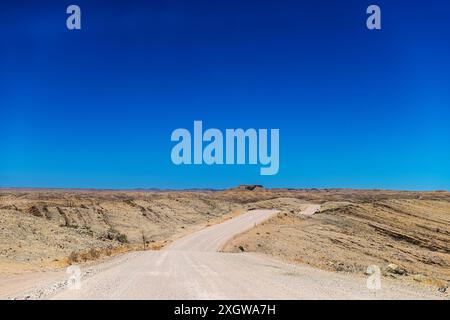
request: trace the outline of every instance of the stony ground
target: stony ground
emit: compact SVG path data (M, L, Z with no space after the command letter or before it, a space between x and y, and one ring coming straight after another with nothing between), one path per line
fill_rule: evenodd
M277 217L236 238L226 247L225 251L253 251L267 254L291 262L306 264L328 270L363 274L369 264L379 265L387 277L408 281L418 281L444 288L450 280L450 193L445 191L427 192L406 192L375 190L312 189L308 190L266 189L255 186L244 186L239 188L221 191L105 191L83 190L38 190L6 189L0 190L0 274L66 266L70 263L91 260L125 251L145 248L158 249L174 239L210 224L216 224L249 209L277 209L282 210ZM321 204L321 211L310 217L305 217L298 213L309 203Z
M157 249L173 237L189 232L193 228L216 222L238 211L240 206L231 202L209 199L207 193L182 193L83 191L19 190L2 190L0 196L0 271L9 271L32 270L48 267L63 266L69 263L95 259L103 255L110 255L132 249L141 249L146 248Z
M265 253L286 261L301 264L306 264L323 269L341 272L363 274L371 264L379 266L385 276L431 284L444 291L450 283L450 202L445 193L430 194L414 197L409 194L399 194L387 197L377 195L375 191L372 196L361 194L361 198L350 198L346 201L325 201L320 211L310 217L299 215L295 210L285 209L275 218L237 237L225 247L223 251L236 252L244 251Z

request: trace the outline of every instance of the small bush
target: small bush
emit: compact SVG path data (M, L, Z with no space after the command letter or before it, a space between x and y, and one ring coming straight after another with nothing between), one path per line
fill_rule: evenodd
M73 251L74 252L71 252L68 258L68 263L71 264L76 263L80 261L80 257L78 253Z
M128 239L126 234L123 234L114 229L110 228L102 237L101 235L100 239L114 240L117 241L121 243L128 243Z
M124 234L119 233L117 237L116 236L117 241L119 241L121 243L128 243L128 240L126 235Z
M97 250L93 248L91 248L88 253L88 255L90 259L91 260L98 259L100 256L100 252Z

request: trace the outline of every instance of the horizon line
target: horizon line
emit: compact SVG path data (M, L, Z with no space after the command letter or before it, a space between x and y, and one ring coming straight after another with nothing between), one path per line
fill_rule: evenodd
M314 191L331 190L353 190L357 191L361 190L368 191L386 191L409 192L450 192L450 190L444 189L415 189L375 188L363 188L341 187L269 187L265 187L259 184L240 184L233 187L223 188L202 187L190 188L144 188L140 187L132 188L107 188L85 187L22 187L0 186L0 190L37 190L78 191L130 191L128 192L137 191L149 192L154 191L154 192L183 191L223 191L235 189L241 186L259 186L263 189L270 190L287 190L291 191L304 190Z

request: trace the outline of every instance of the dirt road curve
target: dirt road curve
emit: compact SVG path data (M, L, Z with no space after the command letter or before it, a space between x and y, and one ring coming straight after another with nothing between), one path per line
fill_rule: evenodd
M165 250L176 251L185 251L216 252L236 235L250 229L256 225L276 215L277 211L273 210L254 210L220 224L214 225L195 233L182 238L168 246Z
M377 291L367 289L366 278L335 273L314 269L307 266L296 266L277 261L265 256L248 253L233 254L216 252L232 237L275 215L277 211L261 210L254 210L218 225L212 226L178 240L164 250L156 251L135 252L101 265L81 282L81 289L70 289L57 290L51 294L40 298L63 299L386 299L394 299L398 298L411 299L439 298L434 292L423 287L403 286L387 280L383 280L382 289ZM318 210L318 206L311 206L303 213L311 215Z
M311 216L315 214L316 212L320 210L321 206L319 205L311 205L306 208L306 209L301 212L302 215L307 216Z

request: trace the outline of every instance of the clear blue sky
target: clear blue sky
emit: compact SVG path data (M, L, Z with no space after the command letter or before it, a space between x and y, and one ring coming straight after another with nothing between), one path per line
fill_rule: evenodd
M314 1L145 1L12 1L2 1L0 15L0 186L33 187L151 188L228 187L243 183L259 183L271 187L329 187L419 189L450 189L450 2L445 0L395 1L328 0ZM176 166L172 164L170 134L176 127L192 128L193 120L203 120L204 127L229 128L280 128L280 172L274 176L259 176L259 166ZM82 31L68 31L65 26L66 6L77 3L82 9ZM379 4L382 10L382 31L368 31L365 26L367 5Z

